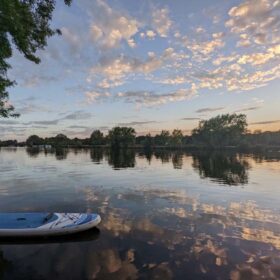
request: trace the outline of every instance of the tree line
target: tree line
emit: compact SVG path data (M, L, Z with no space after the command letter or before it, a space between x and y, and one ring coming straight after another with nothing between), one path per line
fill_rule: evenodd
M113 127L106 135L99 130L94 130L89 138L81 139L77 138L71 139L62 133L54 137L42 138L36 135L29 136L25 143L20 143L29 147L45 146L48 145L54 147L76 147L99 146L108 146L116 149L134 147L142 147L149 149L156 147L171 148L182 148L186 147L201 148L215 148L236 147L243 148L269 146L280 146L280 130L275 132L264 132L258 131L254 133L248 133L246 115L242 114L224 114L205 120L200 121L198 127L194 129L190 135L184 135L180 129L175 129L171 132L167 130L163 130L154 136L150 134L140 136L136 136L136 132L134 128L130 127ZM0 146L11 145L18 145L14 140L0 142Z

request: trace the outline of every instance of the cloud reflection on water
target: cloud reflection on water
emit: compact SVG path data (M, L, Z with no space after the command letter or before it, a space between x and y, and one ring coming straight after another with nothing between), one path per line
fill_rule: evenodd
M21 156L15 157L18 152L6 155L5 161L0 161L1 166L8 166L1 176L5 175L6 180L0 178L0 191L6 190L5 196L0 197L1 208L17 200L17 209L26 210L27 200L33 202L30 197L31 191L39 203L28 203L29 207L28 211L38 211L44 206L48 212L57 209L70 211L83 210L97 212L101 214L100 234L98 238L75 242L44 244L21 244L7 245L0 242L0 276L4 279L15 279L19 277L33 279L172 279L185 279L186 275L191 279L280 279L280 208L265 207L252 199L241 200L236 196L225 196L227 192L236 191L240 196L244 195L241 188L229 188L224 185L247 185L250 179L249 171L262 161L266 164L272 160L276 162L278 158L257 157L258 161L252 156L229 153L203 154L187 154L180 152L159 152L155 154L128 152L124 155L110 155L108 151L75 151L67 150L62 161L58 160L55 153L38 153L36 157L29 157L23 160L37 164L31 168L42 175L33 174L34 179L26 174L17 173ZM222 200L218 197L214 200L210 200L211 187L207 184L207 192L202 186L198 194L191 193L190 189L176 187L176 181L170 181L167 186L160 185L160 181L151 185L143 183L143 178L147 173L147 166L142 161L146 162L155 173L158 169L166 171L173 168L177 172L185 172L184 180L197 183L189 173L189 169L184 169L186 165L206 183L206 178L219 184ZM96 171L107 166L112 170L105 175L118 174L124 181L127 174L120 170L133 170L134 182L132 187L121 186L117 184L107 187L95 184L100 174ZM19 177L22 181L19 198L14 187L7 188L6 182ZM44 180L43 175L56 178L56 186L50 186L45 189L38 186ZM68 174L75 188L63 184L61 180ZM88 184L89 171L92 184ZM43 170L43 166L48 166L47 170ZM17 166L11 165L17 161ZM221 173L216 170L221 167ZM68 169L63 169L67 165Z

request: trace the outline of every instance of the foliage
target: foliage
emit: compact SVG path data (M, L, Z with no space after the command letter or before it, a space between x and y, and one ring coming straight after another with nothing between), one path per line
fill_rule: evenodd
M109 131L108 138L110 146L116 148L125 148L129 146L129 145L133 145L135 142L135 137L136 133L134 129L135 128L127 127L115 127Z
M31 135L26 141L26 145L29 147L41 145L45 144L44 143L44 139L43 139L36 135Z
M265 132L257 131L254 133L249 133L245 135L244 140L246 143L250 143L250 145L256 145L271 146L275 146L280 145L280 130L278 131L273 132L267 131Z
M7 140L5 141L0 141L0 147L7 147L11 146L12 147L19 146L20 142L19 144L17 140Z
M174 129L171 136L171 145L175 146L179 146L182 145L183 139L183 135L182 131L178 129Z
M139 136L136 137L136 144L139 145L143 146L143 147L148 149L152 148L152 147L154 144L154 139L149 132L147 135L143 135Z
M160 134L155 136L155 137L154 141L156 145L158 145L165 146L169 144L170 136L170 135L169 131L165 130L162 130Z
M246 115L242 114L236 115L238 114L226 114L224 115L219 115L215 117L208 120L203 120L199 122L199 127L193 130L193 136L195 141L212 146L212 147L221 146L226 146L233 145L237 144L241 137L246 131L247 126Z
M50 145L56 147L67 147L71 145L71 141L66 135L62 134L58 134L58 135L54 137L48 138L45 139L45 144Z
M104 137L103 133L99 130L94 130L91 135L90 138L90 144L93 145L100 145L104 144Z
M55 30L50 27L50 23L56 2L55 0L1 0L0 3L0 82L0 117L16 117L19 115L14 113L14 106L9 105L7 88L15 85L15 81L10 80L7 75L7 73L11 66L7 61L13 54L13 47L23 54L25 58L37 64L40 62L40 58L36 55L36 51L44 48L47 44L47 38L55 34L61 34L60 30ZM71 0L64 0L66 5L70 5Z
M143 145L145 149L150 149L153 145L153 138L150 133L146 135L145 138Z

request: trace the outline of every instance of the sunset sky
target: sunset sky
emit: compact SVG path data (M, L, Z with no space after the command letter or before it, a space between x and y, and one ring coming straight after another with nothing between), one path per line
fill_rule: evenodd
M154 134L163 129L181 128L187 135L201 120L223 113L245 113L248 117L249 129L280 130L280 0L254 0L248 1L226 0L143 0L139 1L123 0L74 0L72 6L67 8L60 0L53 16L52 26L61 29L63 36L55 36L49 39L47 48L37 53L42 61L40 65L27 61L16 50L10 62L13 68L9 73L10 77L17 80L17 85L10 89L10 101L21 115L18 119L0 119L0 139L14 138L22 140L33 133L45 137L63 133L70 137L88 137L94 129L100 129L104 132L116 125L125 126L133 126L139 134L150 132Z

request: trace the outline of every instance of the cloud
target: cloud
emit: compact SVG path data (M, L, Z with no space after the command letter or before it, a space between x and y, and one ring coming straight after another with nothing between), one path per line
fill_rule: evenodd
M213 107L215 108L211 107L205 107L207 108L202 108L195 111L197 113L205 113L219 111L225 109L225 107Z
M203 27L199 26L201 27L197 27L195 30L196 33L205 33L206 31Z
M131 121L133 122L128 122L118 123L119 126L140 126L148 124L157 123L156 121Z
M182 25L181 18L173 14L172 3L154 6L143 15L142 5L134 4L126 10L117 1L97 0L86 0L79 4L81 14L77 13L77 20L78 26L88 26L77 33L77 25L72 23L73 13L62 25L62 36L56 47L64 60L78 67L71 71L79 75L70 77L77 81L82 79L81 86L83 96L86 100L87 104L104 101L120 101L129 102L147 106L165 104L170 102L187 100L203 91L208 90L219 90L223 92L236 91L247 91L262 87L280 77L279 1L273 0L246 0L239 4L232 4L228 10L222 10L228 14L218 15L220 9L227 7L223 5L215 11L215 23L219 18L220 23L213 26L206 25L213 19L213 14L209 15L207 21L198 17L204 13L193 14L198 20L195 26ZM31 87L61 79L60 69L65 68L57 64L51 59L52 65L48 64L43 70L52 70L51 75L46 71L40 71L23 79L26 86ZM16 106L22 114L51 109L31 105L27 103ZM81 56L79 60L69 60L69 53L68 48ZM190 93L185 91L191 86L196 89ZM246 46L246 48L236 48L236 44ZM19 71L16 76L26 76ZM247 109L256 105L248 104ZM67 73L67 83L71 82ZM51 58L49 53L45 58ZM50 42L56 40L55 36ZM66 41L65 45L61 40ZM93 47L98 48L93 51Z
M33 96L31 96L26 98L20 99L15 101L13 105L15 106L17 112L23 115L36 112L52 112L52 109L44 105L41 105L41 104L42 103ZM36 103L41 103L39 104Z
M160 9L154 9L154 10L152 14L152 25L153 27L161 37L167 37L169 31L172 25L172 22L170 18L169 17L169 10L166 8L162 8Z
M73 31L66 27L62 27L61 29L62 35L69 44L71 52L74 53L76 53L82 45L82 41L80 37L75 33Z
M77 111L67 115L61 119L59 120L85 120L91 118L92 114L87 112L81 111L82 110L78 111Z
M191 117L185 117L187 118L183 118L180 120L192 121L197 120L201 120L201 118Z
M197 91L195 85L193 84L191 88L187 89L181 89L167 93L165 93L159 94L152 91L131 91L121 92L117 94L116 99L119 100L123 100L126 102L131 103L135 103L138 105L151 106L162 105L170 102L174 102L179 101L188 100L192 98L196 95Z
M34 121L22 123L25 125L31 125L35 124L42 125L57 125L59 123L60 119L56 119L54 120L50 120Z
M237 62L240 64L250 64L253 66L257 66L265 64L272 60L276 60L280 58L280 44L270 47L266 52L260 53L261 52L255 53L253 53L240 56Z
M201 55L205 56L207 60L208 59L211 59L209 55L213 53L214 51L223 47L224 47L225 43L222 38L223 37L223 33L213 33L211 39L206 40L190 39L189 37L185 36L183 39L183 43L186 48L192 52L195 57L199 59Z
M118 86L123 84L125 79L126 79L133 75L139 74L146 75L153 72L157 70L165 64L168 61L175 58L176 60L176 55L173 48L166 48L160 56L156 56L154 52L149 52L148 56L145 60L141 60L137 58L128 56L122 55L116 57L104 56L99 59L98 64L90 69L89 81L95 80L98 78L102 80L98 84L102 89Z
M269 124L280 123L280 120L269 120L271 121L267 121L255 122L249 124L251 125L262 125Z
M100 101L100 100L104 100L111 96L112 95L108 92L106 92L102 93L104 92L90 91L86 91L85 94L87 104L89 104Z
M234 111L235 113L248 111L252 111L257 110L261 108L261 106L253 106L251 107L247 107Z
M68 126L68 128L75 129L87 129L90 127L78 125L70 125L72 126Z
M161 60L157 59L155 55L150 55L146 61L142 61L138 59L122 55L118 57L114 58L102 57L99 62L98 66L91 69L92 72L96 74L97 73L102 74L110 80L117 80L123 77L128 74L140 72L138 73L149 73L155 70L161 66Z
M6 126L0 126L0 131L3 135L4 136L8 134L13 134L18 135L18 133L21 133L25 131L26 129L26 127L20 126L15 126L9 127L11 126L4 127Z
M145 32L141 32L140 34L140 38L148 38L149 40L153 40L155 39L157 35L155 31L154 33L154 30L148 30Z
M35 125L33 124L42 125L56 125L60 123L61 121L74 120L86 120L92 117L92 114L90 113L79 110L79 111L74 112L63 117L52 120L45 120L26 122L22 124L27 125Z
M110 128L106 126L98 126L96 127L90 127L80 128L83 130L79 131L71 130L71 128L69 129L64 129L56 131L52 131L52 134L55 135L62 133L72 138L76 137L81 138L85 138L89 137L94 130L108 131ZM80 129L78 126L77 129Z
M270 60L274 58L274 54L271 52L267 53L253 53L249 55L243 55L238 59L238 63L241 64L251 64L254 66L255 66L267 63Z
M229 44L232 44L236 38L227 32L219 32L218 29L215 33L203 32L203 29L208 30L202 26L195 30L194 36L188 35L178 36L178 44L184 45L192 54L189 60L179 63L171 65L170 69L181 69L178 72L188 73L188 76L178 74L160 81L164 84L173 85L187 83L195 83L198 90L201 89L224 89L228 91L247 91L266 86L271 81L280 78L280 31L280 6L279 1L257 0L249 0L229 10L229 18L225 24L229 28L231 33L236 34L238 43L248 47L246 50L235 50L229 53ZM219 49L227 47L224 52ZM210 60L213 66L209 65ZM264 33L259 32L259 28ZM261 48L257 46L261 44Z
M49 107L45 106L37 105L33 103L29 103L31 104L26 104L16 105L16 110L19 114L23 115L36 112L50 112L52 111Z
M228 12L229 18L226 23L226 27L228 27L232 33L244 35L240 37L241 40L239 44L240 46L244 45L244 42L250 42L261 45L270 42L276 43L280 41L279 36L279 1L267 0L250 0L244 2L237 6L232 7Z
M148 30L147 32L146 30L146 36L150 39L154 39L156 37L156 33L152 30Z
M160 80L159 83L172 85L176 85L180 84L189 83L193 81L188 77L182 76L175 76L177 77L168 78Z
M238 91L243 90L241 91L252 90L267 85L267 83L280 77L280 65L276 66L267 70L255 70L254 72L250 73L243 73L243 75L228 78L224 77L226 84L228 90L233 91Z
M10 120L0 120L0 125L15 125L20 123L18 121Z
M263 67L245 67L241 64L234 61L225 65L221 65L215 69L207 70L207 68L198 70L196 72L190 73L190 76L200 81L197 85L198 88L204 88L213 89L224 88L230 91L246 91L255 89L267 85L271 81L276 79L280 77L280 65L277 60L273 60L275 66L271 65L263 65Z
M239 57L240 56L235 54L233 55L226 56L220 55L212 61L213 65L218 66L224 63L228 63L236 61Z
M47 83L51 83L57 81L58 81L59 78L55 76L47 75L36 73L26 77L26 75L21 76L22 81L22 85L28 88L33 88L38 86L42 84L42 83L46 84Z
M131 17L127 14L116 9L111 8L105 1L101 0L97 0L91 10L92 16L92 21L90 27L90 35L93 42L98 46L102 48L109 49L119 47L121 42L125 41L130 47L135 47L135 43L133 37L137 33L139 29L140 23L135 19Z

